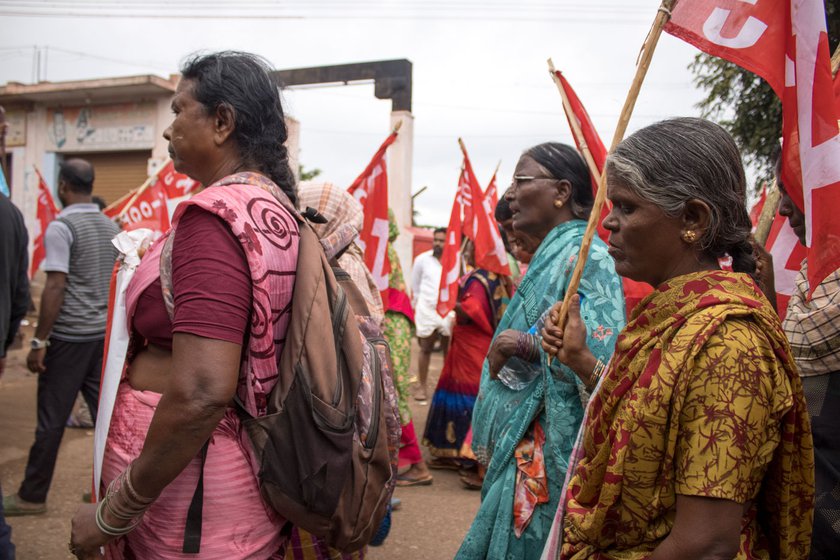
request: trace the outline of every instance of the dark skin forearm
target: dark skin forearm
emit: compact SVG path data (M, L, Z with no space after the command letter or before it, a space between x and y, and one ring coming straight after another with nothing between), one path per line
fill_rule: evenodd
M138 493L148 497L155 497L183 471L200 450L222 418L236 390L241 354L241 345L180 333L173 335L173 355L170 379L156 410L140 456L136 459L132 472L132 480Z
M673 526L668 536L660 543L649 557L650 560L685 560L689 558L699 560L730 560L737 554L740 540L741 519L744 509L743 505L729 500L703 497L678 495L676 499L676 514Z
M40 304L38 325L35 331L35 336L42 340L46 339L50 334L54 324L59 314L64 299L66 279L66 274L61 272L47 272L47 277Z

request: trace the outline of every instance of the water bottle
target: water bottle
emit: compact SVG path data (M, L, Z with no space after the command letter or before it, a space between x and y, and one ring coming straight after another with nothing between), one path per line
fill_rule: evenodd
M515 356L509 359L499 372L498 379L508 388L515 391L520 391L529 385L541 372L541 368L539 364L531 364Z

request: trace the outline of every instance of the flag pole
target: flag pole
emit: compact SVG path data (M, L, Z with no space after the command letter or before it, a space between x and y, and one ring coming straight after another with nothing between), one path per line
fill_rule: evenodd
M117 220L121 220L134 203L138 197L144 193L153 183L157 178L160 172L171 160L168 156L157 168L153 174L147 178L147 179L136 191L129 201L116 217Z
M760 214L754 233L754 239L760 246L764 247L769 236L770 230L776 215L780 201L781 193L778 187L776 179L767 192L764 205Z
M563 107L572 130L573 135L583 154L592 175L596 182L600 185L601 179L601 174L595 162L587 143L579 123L576 118L566 91L557 75L552 59L548 59L549 72L561 96Z
M837 74L840 67L840 45L839 43L830 60L832 76L834 78Z
M647 37L644 42L634 78L628 93L617 124L609 152L613 151L623 138L625 133L657 44L665 24L670 17L671 10L678 0L663 0ZM579 286L591 243L599 221L606 196L606 173L600 176L599 186L584 235L574 270L560 310L557 325L561 330L565 327L572 296L576 294Z
M134 188L129 191L114 202L110 204L103 209L103 212L106 212L112 209L116 208L125 201L134 196L138 188Z

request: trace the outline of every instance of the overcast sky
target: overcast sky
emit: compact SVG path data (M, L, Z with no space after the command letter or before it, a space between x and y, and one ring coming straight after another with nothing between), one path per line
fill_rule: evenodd
M446 225L462 159L456 138L463 137L483 188L500 160L500 188L506 188L520 152L537 143L552 140L573 143L557 91L547 72L546 59L551 57L573 86L595 122L605 144L609 144L619 112L632 79L637 55L656 13L659 0L426 0L358 1L320 0L273 2L261 0L229 1L52 0L48 2L0 0L0 83L11 81L30 83L35 79L34 47L47 47L39 78L54 81L145 74L170 75L186 55L197 50L239 49L262 55L279 69L405 58L413 62L413 111L415 118L413 190L430 187L416 202L422 223ZM347 187L364 167L389 131L390 100L376 100L371 83L284 92L287 111L301 122L301 161L306 168L320 167L323 179ZM628 130L632 131L666 117L699 115L695 105L701 97L687 68L697 50L663 33Z

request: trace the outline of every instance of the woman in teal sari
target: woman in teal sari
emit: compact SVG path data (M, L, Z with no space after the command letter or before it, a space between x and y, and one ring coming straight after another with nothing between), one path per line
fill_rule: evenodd
M573 148L559 143L547 143L533 147L522 155L515 170L513 183L506 196L512 210L514 229L541 240L527 271L498 326L482 372L480 388L472 419L473 449L479 461L487 467L479 511L457 555L458 560L539 558L551 527L575 438L583 415L583 403L588 397L587 389L595 384L596 371L583 381L557 360L548 365L537 336L545 314L556 301L562 300L572 274L593 200L590 176L583 160ZM596 237L593 241L578 293L581 297L584 321L588 328L588 343L602 365L610 359L617 335L625 323L625 308L621 282L605 244Z

